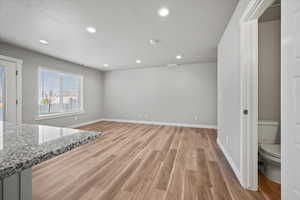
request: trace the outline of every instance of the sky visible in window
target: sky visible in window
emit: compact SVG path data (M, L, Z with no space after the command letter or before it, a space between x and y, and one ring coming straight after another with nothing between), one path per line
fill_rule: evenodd
M81 110L81 77L75 75L64 73L50 71L42 69L40 70L39 91L39 96L40 114L45 114L67 112L77 112Z
M1 67L0 65L0 119L1 121L4 120L4 108L5 104L4 106L5 100L4 102L5 94L4 95L5 87L5 71L4 67Z
M59 93L60 87L60 73L56 72L46 71L48 70L42 70L40 74L40 86L41 90L40 92L46 91L50 91L50 90L55 94ZM66 90L75 90L77 91L80 86L80 78L77 76L64 74L63 77L63 89Z

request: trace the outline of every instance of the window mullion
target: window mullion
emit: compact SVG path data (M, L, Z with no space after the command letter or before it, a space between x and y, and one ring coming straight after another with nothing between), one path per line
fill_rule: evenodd
M39 117L43 117L49 115L58 115L66 113L77 112L83 111L83 77L71 74L66 74L61 72L57 72L40 68L39 71L39 98L38 107L39 105L38 113ZM66 101L64 106L64 97ZM79 85L75 84L79 82ZM76 98L76 92L78 96Z
M82 84L83 86L82 82L83 82L82 78L78 79L80 80L78 87L79 87L78 90L79 90L78 94L79 94L78 98L80 102L79 101L79 106L80 106L79 110L82 111L83 105L83 97L82 90L83 92Z
M60 87L59 93L60 99L59 98L60 105L60 112L64 112L63 105L63 74L60 74L60 85L59 83Z

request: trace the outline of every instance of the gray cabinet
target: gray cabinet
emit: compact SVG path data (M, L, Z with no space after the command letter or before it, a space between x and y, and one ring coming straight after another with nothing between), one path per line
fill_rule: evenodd
M29 168L19 173L15 174L11 176L4 178L0 183L0 200L32 200L32 170L33 169Z

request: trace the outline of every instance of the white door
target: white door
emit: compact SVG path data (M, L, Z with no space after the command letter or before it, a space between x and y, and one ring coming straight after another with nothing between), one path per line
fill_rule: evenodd
M300 0L282 0L282 75L282 121L281 119L282 127L282 199L287 200L300 200Z
M19 98L18 83L18 65L16 62L10 61L1 57L0 58L0 121L4 121L19 122L21 113L19 113L19 108L18 110L19 105L18 98Z
M253 190L257 190L257 172L258 168L257 164L258 148L257 123L258 119L258 82L257 80L258 70L258 20L257 19L253 19L248 21L243 21L241 24L241 54L241 110L241 119L242 123L241 128L242 133L241 140L241 175L242 185L247 188Z

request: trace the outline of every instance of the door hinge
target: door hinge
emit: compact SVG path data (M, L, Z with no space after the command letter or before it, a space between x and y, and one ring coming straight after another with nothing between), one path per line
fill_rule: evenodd
M244 115L248 115L248 109L244 109L243 112Z
M18 70L16 70L16 76L18 76Z
M16 104L18 104L18 100L16 100Z

